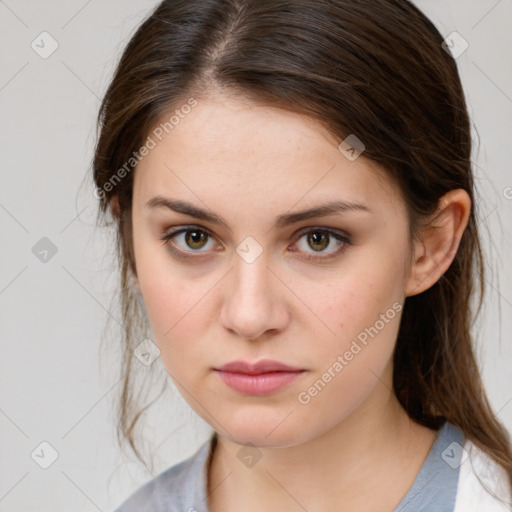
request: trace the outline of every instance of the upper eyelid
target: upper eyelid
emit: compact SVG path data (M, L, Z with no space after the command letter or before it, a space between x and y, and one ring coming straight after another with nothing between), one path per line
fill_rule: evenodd
M204 227L200 225L190 224L186 224L182 225L179 225L163 230L163 236L173 234L182 233L189 230L197 229L198 231L202 231L206 233L211 237L215 238L213 231L208 228ZM315 230L322 231L329 231L348 237L350 236L349 233L344 230L337 228L327 226L317 225L311 225L313 226L308 226L297 229L294 233L295 236Z
M328 233L332 236L337 235L342 238L348 239L352 244L352 236L348 233L346 231L331 227L316 225L299 228L293 235L294 243L307 233L315 231L323 231ZM174 238L174 235L182 234L190 230L196 229L204 232L211 238L217 240L216 237L210 229L194 224L181 225L170 228L164 232L162 239L167 238L167 239ZM198 253L204 251L189 251Z

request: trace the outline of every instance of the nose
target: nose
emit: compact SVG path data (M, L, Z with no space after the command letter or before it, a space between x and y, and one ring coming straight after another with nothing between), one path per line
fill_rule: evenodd
M226 277L224 298L220 314L220 322L227 329L241 338L248 340L256 340L283 330L289 322L289 313L286 303L286 288L274 274L273 270L269 269L267 259L262 255L254 262L248 263L241 258L235 258L234 269Z

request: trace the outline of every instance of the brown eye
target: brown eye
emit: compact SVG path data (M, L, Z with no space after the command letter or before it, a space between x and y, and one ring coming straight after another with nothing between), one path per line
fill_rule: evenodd
M339 256L349 246L354 244L347 235L325 228L312 228L302 233L293 246L292 252L305 253L305 256L300 256L304 259L319 262ZM171 253L177 257L184 260L191 260L201 258L209 257L207 248L208 242L212 243L211 250L216 248L215 240L212 235L208 230L192 226L174 230L165 234L161 239L168 248ZM325 250L331 247L331 251Z
M203 250L207 245L210 240L212 243L212 249L215 245L211 233L203 229L189 226L189 227L171 231L165 234L161 239L171 252L175 255L183 259L191 259L209 251Z
M188 230L184 232L185 234L184 240L188 247L192 249L198 249L202 248L207 240L209 235L203 231L199 230Z
M316 251L321 251L328 247L329 243L329 236L327 233L316 231L312 231L308 233L307 240L311 247Z
M330 229L313 228L303 232L295 244L299 251L306 254L304 259L318 262L339 256L349 246L354 244L346 235ZM326 250L331 246L331 251ZM304 238L305 243L301 243ZM292 250L297 251L297 249Z

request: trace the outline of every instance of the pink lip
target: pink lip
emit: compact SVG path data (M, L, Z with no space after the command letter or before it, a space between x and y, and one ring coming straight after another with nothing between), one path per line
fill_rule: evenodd
M306 370L292 367L276 361L268 360L262 360L253 364L242 361L235 361L214 369L227 385L239 392L250 395L266 395L274 392L284 387Z

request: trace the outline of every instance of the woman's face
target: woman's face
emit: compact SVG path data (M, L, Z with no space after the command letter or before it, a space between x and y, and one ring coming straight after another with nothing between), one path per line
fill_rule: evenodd
M377 414L386 407L392 387L392 356L410 272L410 250L405 207L396 188L382 170L362 156L342 152L317 123L298 114L219 96L180 110L179 122L150 132L151 148L135 170L133 200L133 237L138 281L164 366L191 407L220 434L239 444L250 443L261 446L289 446L315 439L338 425ZM230 387L215 369L233 361L255 362L266 358L303 370L277 390L263 389L259 395ZM334 202L362 205L308 218L293 215ZM210 220L176 211L153 199L158 196L210 214ZM161 237L188 228L165 242ZM174 112L161 120L168 121Z

